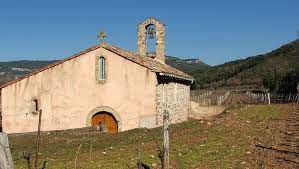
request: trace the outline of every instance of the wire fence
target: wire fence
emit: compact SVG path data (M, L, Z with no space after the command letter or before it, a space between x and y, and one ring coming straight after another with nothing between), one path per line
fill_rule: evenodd
M197 90L193 90L192 92L191 90L191 99L194 100L199 100L204 99L212 95L212 91L209 91L201 92Z
M230 94L230 91L226 91L225 94L217 97L217 104L218 106L223 105L223 104L228 98Z
M224 105L241 104L279 104L294 103L298 102L299 98L299 94L297 93L269 93L255 92L243 90L233 91L235 90L219 91L215 91L217 90L213 91L191 91L191 95L190 99L191 101L196 103L200 106L216 106L214 105L220 106Z
M217 106L223 105L225 101L229 98L230 94L230 91L206 91L202 92L198 91L191 91L191 95L190 100L197 103L202 106L208 106L219 105Z
M294 103L298 102L299 98L299 94L297 93L282 93L278 94L266 93L254 93L247 91L246 94L250 99L250 103L255 104L279 104L290 103Z

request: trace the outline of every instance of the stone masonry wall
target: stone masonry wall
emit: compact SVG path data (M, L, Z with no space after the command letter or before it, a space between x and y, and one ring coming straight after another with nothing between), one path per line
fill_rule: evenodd
M157 125L162 125L163 123L163 112L165 109L169 111L170 118L170 122L172 123L176 123L184 121L186 121L190 113L190 86L178 83L171 82L171 83L160 84L157 86L156 99L156 112L158 113L157 118Z

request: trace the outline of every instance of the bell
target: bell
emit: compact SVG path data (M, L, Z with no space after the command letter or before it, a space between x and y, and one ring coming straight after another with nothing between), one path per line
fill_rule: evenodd
M153 39L154 38L156 33L155 28L151 27L148 27L147 30L146 34L147 34L150 39Z

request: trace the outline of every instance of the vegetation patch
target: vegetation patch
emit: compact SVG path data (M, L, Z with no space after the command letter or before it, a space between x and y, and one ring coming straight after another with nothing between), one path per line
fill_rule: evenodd
M256 106L238 105L229 107L224 114L210 120L192 120L178 124L174 124L170 126L170 156L172 168L184 168L188 169L193 168L258 168L258 154L254 151L253 143L256 138L263 139L268 139L272 133L267 132L266 126L273 122L276 118L281 118L287 114L284 111L288 105L260 105ZM161 146L162 140L162 127L148 130L144 129L136 129L112 135L99 132L90 128L73 130L45 132L42 134L41 151L41 158L40 162L47 161L46 168L79 168L96 169L121 168L136 167L139 155L144 163L152 168L157 168L161 165L157 153L157 149L156 140ZM9 136L15 168L22 169L26 169L27 165L26 161L23 157L23 152L34 154L36 136L33 132L28 134L13 134Z
M249 89L249 88L256 89L269 89L271 92L296 93L297 82L299 81L299 41L298 39L280 47L266 54L249 57L245 59L236 60L219 65L211 67L207 69L197 70L192 72L191 74L196 80L197 87L203 89L221 89L219 88L228 89L242 88Z

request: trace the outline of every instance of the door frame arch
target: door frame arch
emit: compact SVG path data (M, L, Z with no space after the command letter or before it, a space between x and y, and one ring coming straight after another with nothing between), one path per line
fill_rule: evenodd
M86 124L87 126L91 126L91 121L93 116L101 112L107 112L114 116L115 120L116 119L118 130L118 132L122 131L122 124L121 119L118 113L113 109L107 106L99 106L101 107L97 107L92 110L88 115L86 119Z

